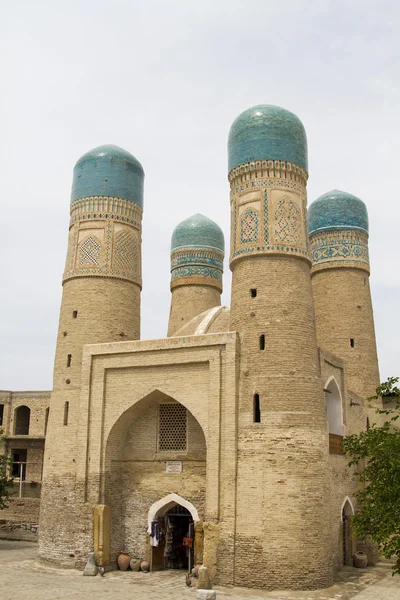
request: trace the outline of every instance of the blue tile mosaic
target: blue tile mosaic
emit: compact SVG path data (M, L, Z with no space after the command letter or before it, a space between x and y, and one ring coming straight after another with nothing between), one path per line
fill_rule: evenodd
M368 233L368 216L367 209L363 201L349 193L338 190L333 190L321 196L310 205L308 213L309 231L310 235L318 231L338 229L355 229L364 231Z
M293 162L308 171L307 142L305 129L298 117L289 111L274 105L259 105L248 109L239 115L233 123L229 132L228 149L228 156L229 172L240 164L256 160L281 160Z
M143 207L144 171L139 161L128 152L114 145L104 145L91 150L80 158L75 165L71 195L71 203L85 197L102 196L115 197L131 201Z
M214 248L224 252L224 236L222 231L216 223L203 215L199 214L195 214L177 225L172 235L171 246L171 252L179 248L195 247Z

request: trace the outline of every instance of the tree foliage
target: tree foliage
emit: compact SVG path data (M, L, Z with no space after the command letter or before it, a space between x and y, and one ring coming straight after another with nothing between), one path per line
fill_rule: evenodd
M368 400L373 400L381 397L383 401L383 408L376 411L379 415L386 415L383 425L372 424L359 434L346 437L342 443L345 454L351 458L349 465L358 465L357 476L362 485L357 497L359 508L353 519L353 526L355 534L360 537L367 537L378 544L383 555L387 558L396 557L397 561L393 568L393 574L400 574L400 430L396 423L400 416L400 390L397 386L399 379L392 377L378 387L375 396Z
M11 462L9 457L0 453L0 510L8 507L7 501L9 497L9 491L13 484L13 479L9 475L10 468ZM4 441L3 432L0 428L0 447Z

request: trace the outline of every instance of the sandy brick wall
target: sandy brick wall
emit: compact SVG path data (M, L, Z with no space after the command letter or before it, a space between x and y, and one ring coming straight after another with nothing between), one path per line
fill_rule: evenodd
M171 303L167 337L169 337L173 335L184 325L193 318L205 311L216 306L221 306L221 291L212 286L200 285L191 285L187 284L172 288L171 297Z
M380 384L372 305L368 273L364 270L360 269L340 267L336 269L332 268L315 272L312 276L313 295L315 307L318 346L346 360L348 389L365 398L375 394L375 389ZM354 347L351 346L351 339L354 339Z

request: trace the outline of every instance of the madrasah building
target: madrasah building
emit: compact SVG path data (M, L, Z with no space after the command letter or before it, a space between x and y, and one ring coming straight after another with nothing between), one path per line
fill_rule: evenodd
M335 572L359 549L366 551L373 564L374 551L351 534L351 517L356 509L356 482L340 447L342 436L362 431L374 413L365 399L375 393L379 377L369 276L367 208L360 198L336 189L313 201L307 211L307 143L305 129L297 116L277 106L259 105L240 114L230 128L228 148L231 219L229 265L232 272L231 307L220 306L225 242L218 224L198 213L176 226L171 243L171 304L167 338L140 341L141 249L144 173L141 163L127 151L112 145L98 147L78 159L73 176L69 232L52 392L0 392L1 417L6 436L6 449L23 468L15 471L30 489L41 489L40 497L17 498L1 516L11 519L39 520L38 558L64 566L83 568L89 552L94 550L98 563L111 568L122 550L150 562L153 570L204 563L214 583L271 589L310 589L331 586ZM192 540L192 550L182 549L183 536Z

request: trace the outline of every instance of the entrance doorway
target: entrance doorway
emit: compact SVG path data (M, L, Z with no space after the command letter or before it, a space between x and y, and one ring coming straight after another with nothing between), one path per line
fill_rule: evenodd
M151 570L175 569L184 570L189 572L193 566L193 557L194 525L193 518L188 509L178 504L176 504L167 511L163 516L158 518L152 522L152 532L151 539L152 551Z

